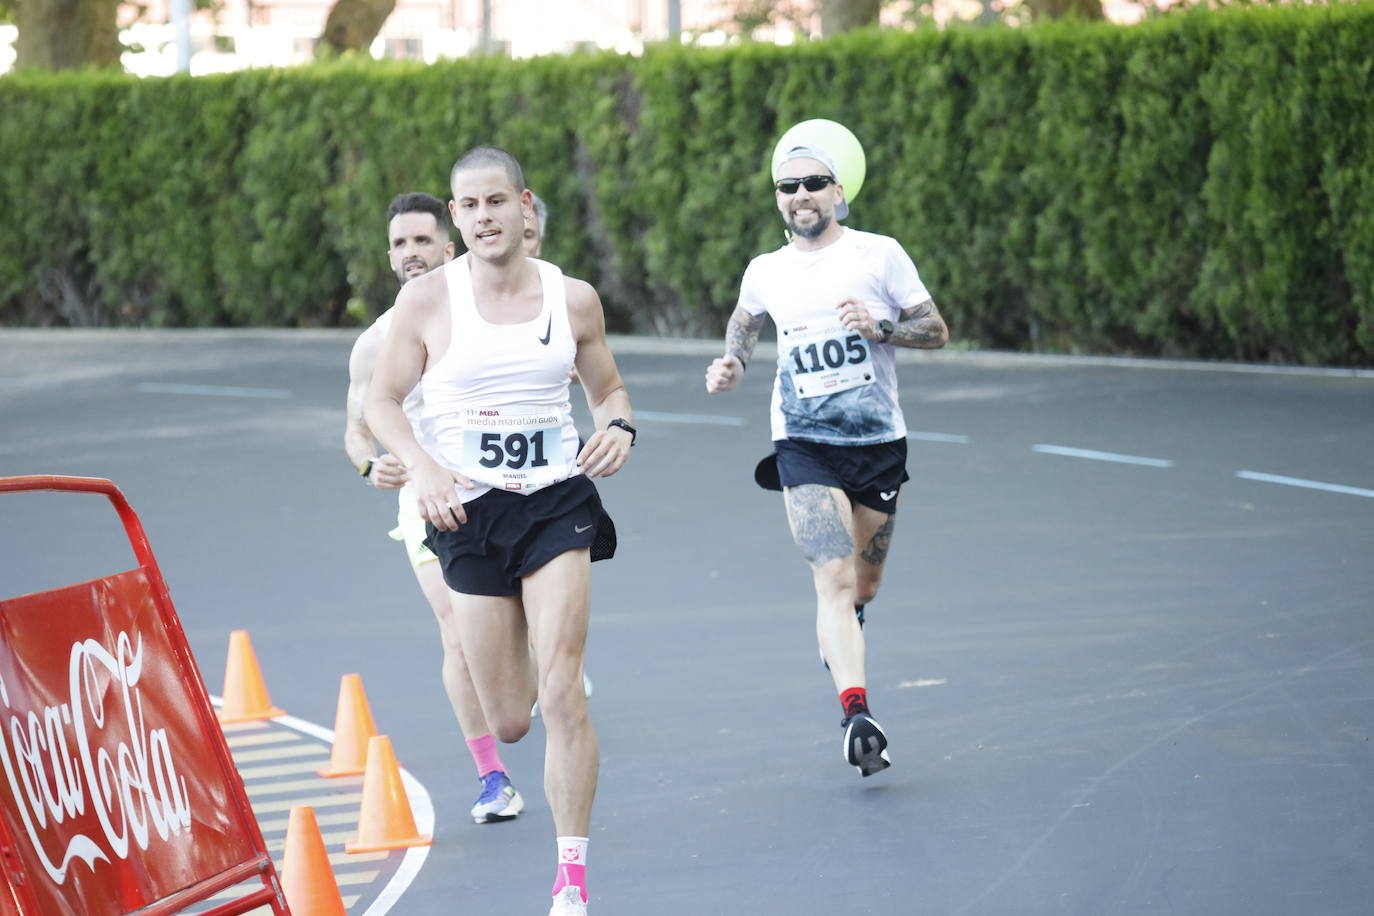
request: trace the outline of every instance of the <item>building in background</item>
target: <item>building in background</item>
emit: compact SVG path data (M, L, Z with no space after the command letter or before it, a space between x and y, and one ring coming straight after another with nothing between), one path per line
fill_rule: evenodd
M464 56L484 50L520 58L594 48L637 54L647 45L669 39L669 0L399 0L369 50L373 57L433 61ZM217 0L213 9L193 12L191 74L198 75L255 67L290 66L311 62L334 0ZM820 19L815 0L676 0L684 39L698 45L723 45L747 30L755 40L784 44L819 36ZM174 29L169 21L168 0L125 2L120 10L125 70L140 76L169 76L177 70ZM883 5L883 25L901 27L920 21L941 25L953 20L985 21L1002 17L1015 23L1022 0L902 0ZM1144 13L1146 3L1165 8L1175 0L1103 0L1108 19L1121 23L1137 21ZM13 67L16 28L0 24L0 74Z
M399 0L370 49L373 57L430 61L463 56L481 50L486 39L491 51L520 58L590 48L611 49L626 53L641 53L645 45L669 38L667 0ZM311 61L334 0L222 0L214 11L198 10L192 15L192 75L254 67L295 65ZM168 23L168 0L149 0L123 6L124 42L131 47L122 60L128 72L146 76L172 74L176 63L173 27ZM680 0L682 29L696 35L719 35L722 43L732 20L731 0ZM483 28L484 7L491 10L490 32Z

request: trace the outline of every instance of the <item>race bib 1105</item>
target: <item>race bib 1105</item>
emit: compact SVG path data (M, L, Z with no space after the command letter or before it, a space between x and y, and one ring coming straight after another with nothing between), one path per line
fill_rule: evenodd
M802 327L784 330L780 345L780 367L793 375L793 386L799 397L806 398L832 394L873 383L875 378L869 342L857 333L834 327L814 330Z

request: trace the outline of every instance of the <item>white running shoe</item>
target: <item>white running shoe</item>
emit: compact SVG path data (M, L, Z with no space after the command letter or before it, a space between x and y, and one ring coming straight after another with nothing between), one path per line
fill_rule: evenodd
M549 916L588 916L587 904L582 898L582 889L575 885L565 885L553 899L552 906L549 912Z

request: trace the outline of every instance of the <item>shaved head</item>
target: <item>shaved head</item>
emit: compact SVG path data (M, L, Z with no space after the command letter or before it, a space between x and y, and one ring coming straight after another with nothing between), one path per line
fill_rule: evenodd
M513 155L501 148L492 146L479 146L468 150L458 158L451 169L449 185L453 186L457 175L461 171L485 168L498 168L505 172L515 190L519 192L525 190L525 181L522 168Z

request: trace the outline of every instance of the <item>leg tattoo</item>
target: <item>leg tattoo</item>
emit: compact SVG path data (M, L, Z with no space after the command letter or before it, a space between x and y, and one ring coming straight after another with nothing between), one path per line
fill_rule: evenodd
M846 529L841 511L828 489L822 485L808 484L789 488L786 498L796 543L802 548L804 558L813 566L820 566L831 560L852 556L854 544L850 532Z
M895 516L889 515L887 519L875 533L864 548L861 554L861 559L865 562L879 567L884 563L889 550L895 522Z

